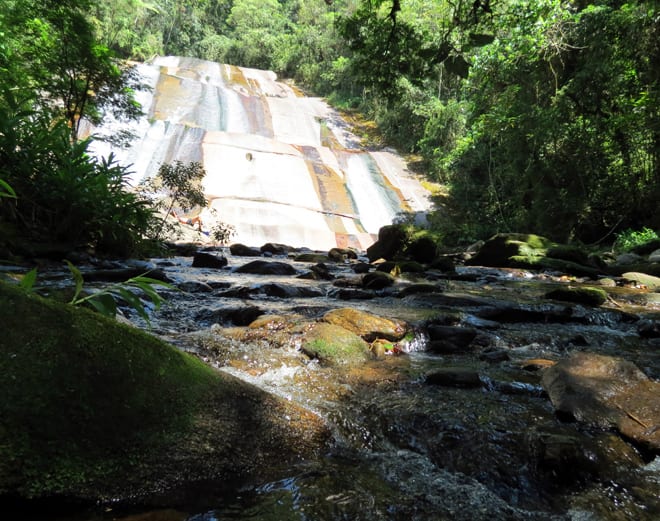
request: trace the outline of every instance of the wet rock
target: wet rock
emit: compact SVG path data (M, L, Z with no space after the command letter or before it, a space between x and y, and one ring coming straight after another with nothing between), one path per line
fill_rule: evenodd
M660 263L660 249L657 249L650 253L648 257L648 261L652 263Z
M479 355L479 359L491 363L499 363L511 360L509 354L507 351L499 349L490 349L484 351Z
M353 264L352 264L351 268L355 273L360 274L368 273L371 267L368 263L362 262L357 262Z
M656 320L645 319L639 322L637 327L638 333L641 337L648 338L660 338L660 323Z
M311 270L298 276L298 278L312 280L333 280L335 277L329 270L328 266L324 263L319 263L309 268Z
M401 289L397 295L398 297L403 298L410 295L420 294L439 293L443 291L443 287L436 284L420 283L412 284Z
M413 240L405 249L405 255L417 262L422 263L431 263L436 258L437 252L437 246L435 242L432 238L425 236Z
M660 454L660 383L651 380L631 362L607 356L585 353L580 353L559 362L544 372L542 382L557 412L574 418L579 421L605 428L616 427L620 433L655 452Z
M239 298L246 299L250 298L254 293L258 292L258 288L254 287L240 286L236 286L221 290L217 294L217 296L227 298Z
M328 258L335 262L343 262L349 259L357 259L357 253L353 250L346 248L331 248L328 253Z
M207 325L215 323L225 325L246 326L254 322L256 318L264 314L264 311L255 306L242 306L238 307L230 307L226 308L202 310L195 315L196 322Z
M376 271L374 272L370 272L365 274L362 279L362 284L365 288L370 289L376 290L383 289L390 286L394 283L395 279L391 274L380 271Z
M319 322L314 324L305 331L301 344L301 349L308 357L320 360L322 363L333 366L342 366L360 364L372 358L368 343L356 334L336 324Z
M350 308L341 308L330 311L323 316L322 321L340 326L358 335L369 343L378 338L382 338L393 341L397 341L403 338L409 328L403 321L397 320L392 320L363 311Z
M467 347L475 338L478 330L471 328L456 326L432 324L427 326L427 331L431 341L440 341L449 342L459 347Z
M367 249L367 256L371 262L380 259L392 260L397 254L401 252L407 239L407 234L403 226L399 225L388 225L380 228L378 235L378 240Z
M404 273L422 273L426 270L419 262L402 260L403 261L387 261L380 263L377 267L377 271L393 274Z
M95 270L83 273L84 282L123 282L135 277L144 276L164 282L170 283L174 282L160 269L146 269L143 267L128 267L117 269L109 269Z
M626 272L621 276L628 281L634 283L638 285L642 285L646 287L651 290L655 290L660 288L660 277L649 275L644 273L634 272Z
M465 368L442 368L434 371L426 375L425 380L426 384L451 387L472 388L482 387L483 383L477 371Z
M455 266L456 264L453 258L449 256L439 256L432 261L429 265L429 269L433 270L437 270L441 272L448 272L453 273L455 270Z
M367 291L355 288L337 288L339 289L334 289L329 292L328 296L332 298L336 298L340 300L369 300L375 298L375 294L371 291Z
M294 260L298 262L323 263L328 261L329 259L327 255L319 253L305 252L306 253L301 253L295 256Z
M260 252L265 253L269 253L273 255L287 255L291 251L295 249L290 246L282 244L276 243L266 243L260 247Z
M213 288L208 284L204 282L200 281L187 281L180 283L177 287L182 291L190 293L201 293L212 292Z
M593 306L599 306L607 301L607 294L602 288L588 287L562 287L551 291L545 294L545 298Z
M259 286L259 292L268 296L283 298L311 298L323 296L323 292L317 288L301 286L292 286L287 284L269 283Z
M229 248L232 255L238 256L253 257L260 257L262 253L258 248L250 247L240 243L231 244Z
M347 276L342 276L344 277L339 277L334 280L332 284L336 287L344 288L348 288L352 287L356 288L362 286L362 277L358 276L351 277Z
M228 264L227 258L223 256L214 255L209 253L201 252L196 252L193 257L192 267L201 268L207 268L220 269L226 267Z
M276 261L255 260L248 263L235 269L235 273L245 273L265 275L293 275L297 274L296 268L284 262Z

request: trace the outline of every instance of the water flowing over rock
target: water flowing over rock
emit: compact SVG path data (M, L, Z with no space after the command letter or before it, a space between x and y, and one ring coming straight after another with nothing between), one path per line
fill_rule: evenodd
M648 448L656 453L660 452L660 406L658 400L660 393L660 383L651 380L631 362L601 355L581 353L558 363L544 373L543 383L557 411L573 416L575 419L603 427L615 426L623 434Z
M272 72L220 64L191 58L161 57L138 68L153 91L139 93L146 116L131 129L137 136L127 150L115 150L96 142L96 152L105 156L112 150L121 162L134 165L134 183L156 174L160 165L177 160L184 162L201 161L208 174L202 182L211 207L202 213L202 220L209 229L217 220L236 226L236 240L251 245L273 242L320 249L350 246L365 249L373 242L380 227L391 223L399 211L423 215L429 207L428 193L408 170L403 160L391 151L364 151L355 147L356 137L350 134L341 118L320 99L301 96ZM114 135L124 128L117 123L95 130L98 135Z

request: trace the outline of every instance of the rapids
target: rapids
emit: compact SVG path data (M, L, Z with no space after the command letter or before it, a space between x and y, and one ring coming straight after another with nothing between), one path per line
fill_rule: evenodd
M104 157L112 151L122 164L132 165L132 184L155 175L162 163L201 161L207 173L202 185L210 205L200 215L209 230L219 221L236 227L234 241L252 245L274 242L319 249L328 249L335 246L364 249L372 243L380 227L390 223L402 212L423 218L430 205L428 193L398 155L388 150L369 151L359 148L358 141L335 111L321 99L303 96L287 83L279 81L272 72L220 64L191 58L160 57L137 68L149 89L138 93L138 100L143 105L144 117L131 125L114 120L92 132L101 139L129 132L134 136L128 147L122 149L103 141L94 141L93 152Z

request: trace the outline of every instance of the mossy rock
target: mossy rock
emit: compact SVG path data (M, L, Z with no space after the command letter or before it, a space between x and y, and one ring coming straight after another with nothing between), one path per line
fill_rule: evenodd
M660 277L660 263L654 262L655 263L646 262L641 263L628 264L614 265L610 265L607 270L611 275L620 276L627 272L644 273L651 276Z
M304 334L304 339L301 346L302 351L311 358L317 359L326 365L335 366L343 366L360 364L372 358L368 343L355 333L335 324L319 322L312 325Z
M41 298L0 282L0 307L3 311L3 333L0 339L0 394L0 494L22 498L67 497L92 502L115 501L149 495L200 480L218 479L238 483L247 478L261 479L286 460L293 461L319 452L330 434L318 416L218 371L152 336L87 310Z
M593 306L599 306L607 301L607 292L601 288L587 287L565 287L559 288L546 293L545 298Z
M381 227L378 234L378 240L373 244L367 248L367 256L371 262L382 258L386 260L391 260L401 253L405 246L408 239L408 234L404 226L392 224Z
M592 261L591 260L588 253L578 246L572 245L557 244L551 247L547 250L546 257L567 261L581 265L590 265Z
M544 269L548 269L578 276L585 276L595 278L602 273L602 270L595 268L591 266L587 266L566 260L540 256L512 256L509 260L509 266L514 267L537 270Z
M544 237L532 234L508 233L501 233L493 236L484 243L475 256L468 260L465 264L474 265L479 265L495 267L507 267L511 266L511 258L519 256L522 257L541 257L546 255L548 249L554 246L553 242Z

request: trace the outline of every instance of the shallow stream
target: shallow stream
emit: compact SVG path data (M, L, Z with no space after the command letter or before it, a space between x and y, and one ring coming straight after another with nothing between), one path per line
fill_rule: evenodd
M558 360L572 352L585 351L622 357L633 362L651 378L660 379L659 341L639 337L638 320L659 320L660 308L655 295L633 288L611 288L610 301L598 309L563 304L541 298L550 287L565 283L557 275L488 268L459 268L451 278L439 273L402 276L394 287L374 292L371 299L340 300L332 281L233 273L233 269L253 259L234 257L225 252L230 266L219 270L192 268L189 256L152 260L182 291L164 291L168 303L151 317L151 331L227 372L316 412L328 422L334 433L334 447L322 458L282 470L283 479L227 491L227 484L212 484L156 499L162 509L139 513L111 509L84 519L123 519L134 521L293 520L414 520L569 519L579 521L654 520L660 518L660 460L613 433L558 419L540 383L540 373L525 362L532 359ZM277 339L233 340L226 332L235 328L236 310L258 308L258 313L317 318L332 308L352 307L419 326L429 320L476 328L479 333L469 348L459 353L435 354L427 351L422 329L399 345L402 352L350 368L329 368L303 355L295 341ZM478 373L479 384L468 387L429 385L425 376L443 367ZM442 291L400 297L400 289L416 282L434 283ZM335 278L355 276L348 263L326 263ZM313 265L281 257L272 259L292 264L301 275ZM304 288L309 297L282 297L283 288ZM146 328L130 310L124 310L129 319ZM224 348L209 348L209 337Z

